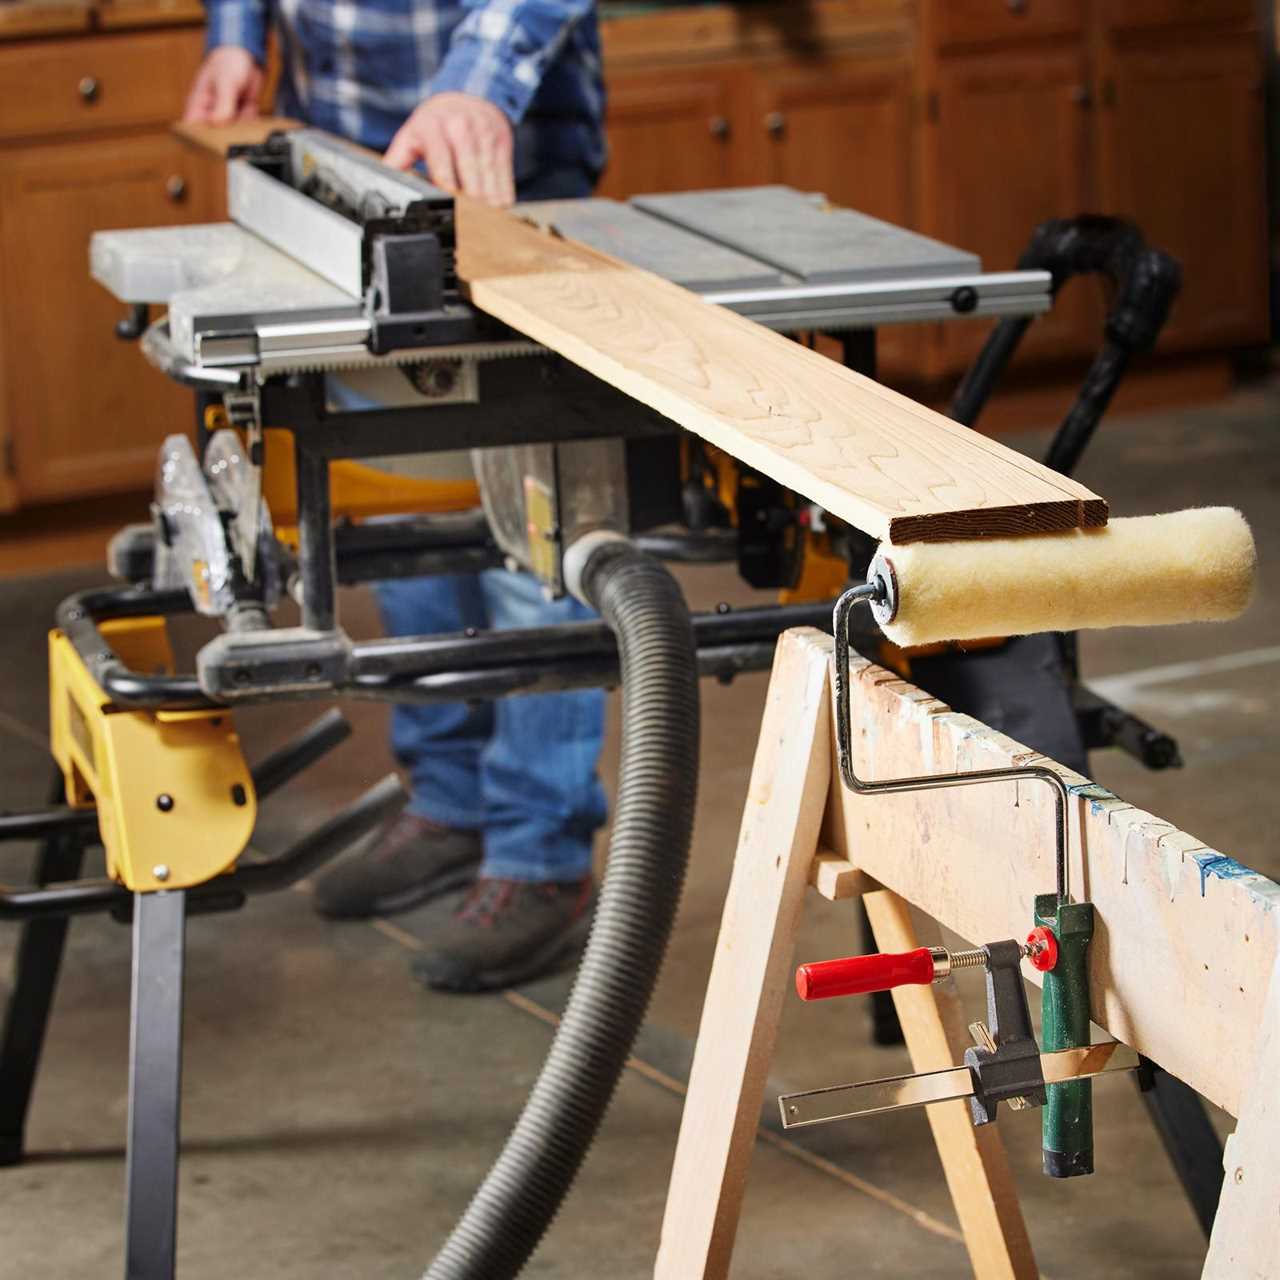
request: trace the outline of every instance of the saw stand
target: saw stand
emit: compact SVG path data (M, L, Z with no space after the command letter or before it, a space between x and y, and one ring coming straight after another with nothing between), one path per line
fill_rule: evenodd
M807 891L865 904L879 949L899 953L942 941L913 906L969 939L1024 932L1034 890L1052 882L1051 788L1014 783L893 796L855 795L844 788L834 763L830 636L803 630L787 633L779 643L692 1068L655 1269L655 1280L706 1280L727 1275L783 1003L792 996L793 948ZM1280 1277L1280 1109L1273 1084L1280 1069L1280 963L1276 962L1278 886L970 718L957 715L929 695L855 654L852 665L854 751L870 777L1037 765L1055 768L1072 798L1072 877L1096 904L1100 940L1090 958L1091 1018L1120 1040L1162 1064L1238 1117L1240 1126L1226 1144L1225 1180L1203 1274L1216 1280ZM1039 1273L997 1125L973 1126L965 1101L928 1106L927 1114L975 1276L1029 1280ZM951 981L895 988L893 995L916 1073L952 1067L969 1044L965 1016ZM1205 965L1190 939L1228 938ZM836 1064L811 1083L831 1084Z

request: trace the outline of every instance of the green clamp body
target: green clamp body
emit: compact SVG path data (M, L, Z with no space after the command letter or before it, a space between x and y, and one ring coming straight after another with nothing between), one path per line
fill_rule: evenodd
M1044 974L1042 1014L1043 1049L1047 1052L1084 1046L1090 1042L1090 1011L1087 949L1094 931L1094 904L1061 902L1056 894L1043 894L1035 898L1035 924L1050 927L1058 941L1058 958L1054 968ZM1042 1114L1043 1171L1047 1176L1063 1178L1093 1173L1092 1081L1080 1080L1047 1086L1047 1103Z

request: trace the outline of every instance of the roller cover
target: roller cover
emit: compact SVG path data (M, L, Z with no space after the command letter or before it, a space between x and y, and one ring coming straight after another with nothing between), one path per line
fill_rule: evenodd
M942 641L1121 626L1143 626L1235 618L1246 608L1253 590L1257 551L1244 516L1232 508L1214 507L1144 517L1115 519L1101 529L961 542L882 545L878 560L889 563L897 580L898 606L895 618L880 625L891 642L906 647Z

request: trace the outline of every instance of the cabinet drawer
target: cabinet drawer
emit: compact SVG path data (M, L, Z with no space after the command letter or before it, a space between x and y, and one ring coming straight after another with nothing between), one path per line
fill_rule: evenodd
M1071 34L1082 31L1084 19L1084 0L936 0L935 9L938 43L943 46L969 44Z
M148 366L135 344L121 342L112 331L124 308L89 276L89 243L94 230L209 221L215 194L208 186L215 171L206 158L157 129L122 137L0 148L0 331L0 432L11 435L18 494L23 502L56 500L149 487L159 442L169 433L186 429L191 419L191 393Z
M189 84L202 56L203 32L199 29L131 32L64 41L0 45L0 138L78 132L147 123L167 123L179 115Z
M1110 29L1141 28L1180 24L1214 23L1248 21L1255 17L1256 0L1111 0L1102 7L1101 14L1104 26Z

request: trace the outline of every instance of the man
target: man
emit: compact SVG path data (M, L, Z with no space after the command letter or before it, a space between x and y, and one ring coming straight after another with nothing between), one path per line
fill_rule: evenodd
M501 206L514 200L581 196L591 192L604 160L599 42L592 0L209 0L208 53L191 89L185 118L219 124L256 116L269 26L277 30L283 59L276 110L384 152L387 163L406 169L421 163L434 184ZM368 850L333 867L316 884L316 908L332 918L355 918L404 909L473 882L465 901L413 966L418 978L436 988L471 992L519 982L555 966L584 940L592 898L592 835L605 820L605 801L595 770L603 734L604 694L589 692L520 697L480 706L397 707L393 715L392 747L412 778L413 797L407 810ZM576 620L588 615L574 599L548 603L531 576L498 571L381 584L378 593L385 628L392 634L455 632L471 627L525 627Z

